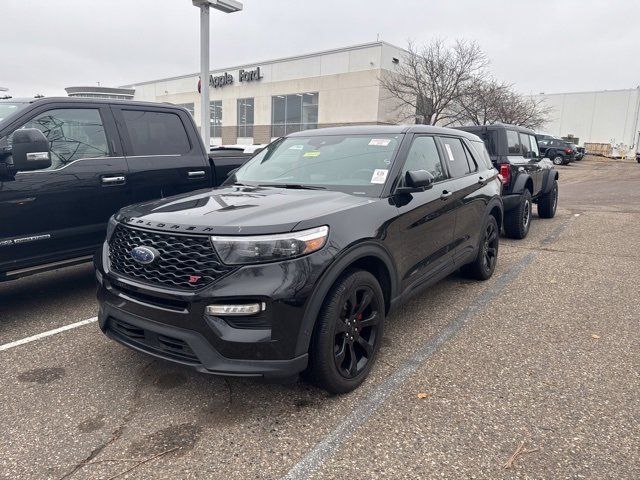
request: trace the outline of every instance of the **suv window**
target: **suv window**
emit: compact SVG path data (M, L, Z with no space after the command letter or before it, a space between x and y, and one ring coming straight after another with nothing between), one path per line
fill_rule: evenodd
M530 157L530 144L529 135L520 132L519 137L520 137L521 151L522 156L526 157Z
M475 141L471 141L470 143L475 153L475 157L484 163L484 166L489 169L493 169L494 168L490 157L485 147L485 143Z
M540 156L540 152L538 147L538 143L535 136L531 135L527 135L529 136L530 148L530 152L531 152L536 156L534 157L538 157Z
M474 168L470 169L468 156L460 139L456 138L440 137L445 151L445 157L452 177L456 178L464 176L472 171L477 170L472 159L471 162Z
M434 138L429 136L419 136L414 139L407 156L405 164L402 171L403 180L407 171L426 170L432 174L436 182L446 179L446 175L443 168L436 145Z
M108 145L103 123L99 111L95 109L54 109L39 114L20 128L35 128L43 132L50 144L52 165L46 170L53 170L58 169L76 160L87 158L105 157L109 155Z
M132 155L162 155L187 153L191 149L189 140L183 124L179 116L174 113L136 110L121 110L128 131L132 149Z
M519 139L518 132L511 130L506 130L507 135L508 151L508 155L520 155L521 153L520 143Z

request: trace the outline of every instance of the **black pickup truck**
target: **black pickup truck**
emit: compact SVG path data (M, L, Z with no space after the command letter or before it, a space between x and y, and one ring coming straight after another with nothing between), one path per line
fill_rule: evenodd
M532 204L536 203L539 216L543 218L552 218L556 212L558 196L558 174L548 160L544 159L540 152L535 132L519 126L503 124L496 124L487 126L475 126L457 127L461 130L476 134L484 141L494 166L501 174L503 186L502 195L505 213L503 225L506 236L518 239L525 238L529 230L532 217Z
M247 161L252 155L239 152L207 153L192 117L185 109L174 105L127 101L72 98L44 98L40 99L0 99L0 281L88 261L104 238L109 217L124 206L220 185L229 172Z

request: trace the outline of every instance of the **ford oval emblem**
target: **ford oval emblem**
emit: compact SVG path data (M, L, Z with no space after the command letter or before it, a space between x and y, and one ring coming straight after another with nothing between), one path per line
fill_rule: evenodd
M131 250L130 254L133 259L137 262L141 264L146 265L153 263L160 256L159 252L155 249L151 247L137 246Z

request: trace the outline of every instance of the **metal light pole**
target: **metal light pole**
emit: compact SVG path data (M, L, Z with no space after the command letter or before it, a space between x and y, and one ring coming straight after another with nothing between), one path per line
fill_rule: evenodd
M209 151L210 145L210 96L209 73L210 43L210 7L225 13L232 13L242 10L243 4L235 0L192 0L193 5L200 8L200 48L201 52L200 56L201 68L200 76L201 94L201 133L206 151Z

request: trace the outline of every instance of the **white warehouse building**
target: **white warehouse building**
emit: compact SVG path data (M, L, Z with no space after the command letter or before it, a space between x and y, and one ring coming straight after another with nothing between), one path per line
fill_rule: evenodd
M549 122L543 129L546 133L560 137L574 136L578 138L580 144L589 143L603 143L615 145L621 144L632 150L636 150L639 142L640 130L640 87L632 89L533 95L532 98L544 100L545 104L552 108L551 118Z
M400 62L405 50L385 42L380 41L359 45L215 70L211 72L209 79L211 106L211 144L267 143L273 138L304 129L356 124L378 124L395 123L393 116L395 109L390 105L380 84L380 77ZM135 89L134 100L175 103L185 107L192 113L198 124L200 119L199 73L128 85L120 88Z

